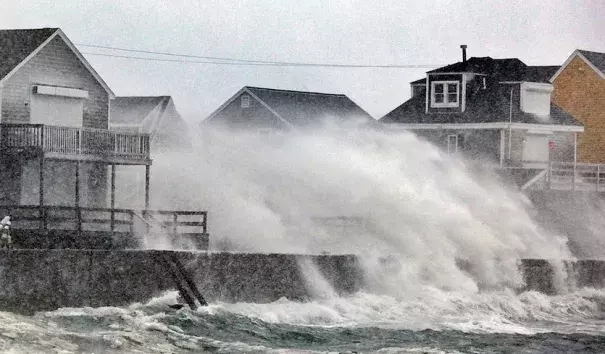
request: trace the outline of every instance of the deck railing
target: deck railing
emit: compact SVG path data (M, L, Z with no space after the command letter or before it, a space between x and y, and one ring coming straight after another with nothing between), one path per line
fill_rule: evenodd
M35 124L0 124L0 148L39 148L45 153L50 153L68 155L99 155L128 159L145 160L150 158L150 152L149 135L138 133L86 128L66 127Z
M13 230L26 230L32 234L44 235L46 232L59 230L68 231L79 235L92 232L103 232L111 234L128 234L132 237L149 234L149 225L156 225L162 227L164 234L174 240L185 238L192 240L197 240L199 245L204 245L208 239L207 211L146 210L140 211L127 209L57 206L19 205L0 205L0 216L11 215ZM139 218L146 222L143 226L136 222Z
M605 164L562 162L551 161L543 163L543 166L534 167L533 170L538 170L533 178L528 181L523 189L542 189L565 190L590 191L599 192L605 191ZM528 169L525 167L507 167L510 169Z

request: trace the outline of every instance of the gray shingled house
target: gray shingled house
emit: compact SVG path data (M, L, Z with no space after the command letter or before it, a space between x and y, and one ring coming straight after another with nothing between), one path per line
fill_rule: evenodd
M234 129L253 130L263 130L274 129L279 130L302 129L317 127L323 124L340 124L356 122L366 124L376 122L371 116L344 94L333 94L252 87L246 86L241 89L201 123L201 126L216 125Z
M110 132L108 123L110 107L114 94L105 82L60 29L55 28L0 30L0 179L0 204L17 206L46 205L60 206L101 207L113 206L113 201L107 194L115 187L113 182L108 182L109 168L113 171L120 165L141 166L142 171L148 170L151 163L149 155L148 138L147 134Z
M574 161L576 154L576 134L583 131L583 126L567 112L551 102L552 85L548 81L557 70L558 66L528 66L517 58L495 59L488 57L473 57L467 60L464 46L462 61L427 72L426 77L411 83L412 97L379 120L389 128L410 130L442 147L450 153L460 152L472 159L491 161L500 166L515 166L525 168L543 168L551 161Z

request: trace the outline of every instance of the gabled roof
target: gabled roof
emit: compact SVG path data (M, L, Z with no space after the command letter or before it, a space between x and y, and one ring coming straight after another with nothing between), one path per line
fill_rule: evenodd
M605 53L595 52L583 50L575 50L568 58L562 66L553 75L550 79L550 82L553 82L571 61L577 56L586 62L592 69L605 79Z
M387 123L420 124L456 124L479 123L509 122L511 110L510 95L510 87L506 85L499 85L479 91L473 99L474 104L468 105L465 113L426 113L425 97L413 97L380 119L380 122ZM551 103L550 116L544 117L521 111L518 102L519 92L517 87L512 97L516 101L512 106L512 123L521 123L582 126L582 124L577 121L568 113Z
M0 30L0 79L2 79L29 56L33 52L51 37L59 28L43 28L41 29L7 30Z
M559 66L528 66L520 60L516 58L498 59L494 59L490 57L473 57L464 62L459 62L429 71L427 74L452 73L471 73L484 74L496 81L517 81L540 82L547 82L556 71ZM411 84L421 84L425 79L414 80Z
M277 118L288 126L303 127L321 123L327 119L335 120L340 122L356 120L363 120L369 122L376 122L371 116L344 94L335 94L287 90L253 87L247 86L243 88L208 117L203 122L208 122L217 115L228 105L245 92L249 94L274 114Z
M162 104L167 104L167 102L170 98L170 96L152 96L148 97L136 96L130 97L116 97L111 104L111 124L128 124L137 125L141 124L150 113L156 108L160 109Z
M580 53L591 63L598 69L603 73L605 73L605 53L594 52L590 51L582 50L578 50L579 54Z
M106 91L111 98L115 97L113 92L106 83L77 49L60 28L41 28L39 29L22 29L0 30L0 85L23 65L39 52L44 46L57 36L60 37L92 75Z
M150 134L151 141L166 146L184 146L189 144L187 137L189 128L186 123L178 112L171 97L169 96L150 96L148 97L136 96L130 97L117 97L111 102L110 125L110 129L142 132Z

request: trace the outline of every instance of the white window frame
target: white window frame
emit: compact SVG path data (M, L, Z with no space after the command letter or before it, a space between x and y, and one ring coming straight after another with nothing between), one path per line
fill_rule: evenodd
M249 108L250 106L250 96L248 95L242 95L241 98L241 108Z
M453 154L458 152L458 134L451 134L447 136L447 151L449 154ZM451 138L454 138L454 144L451 144ZM453 146L453 150L452 148Z
M435 81L431 82L431 107L442 108L446 107L447 108L456 107L460 107L460 82L453 80L451 81ZM435 89L436 85L443 85L444 102L439 103L435 102ZM448 98L448 94L452 94L447 90L449 84L456 84L456 95L457 99L456 102L449 102Z

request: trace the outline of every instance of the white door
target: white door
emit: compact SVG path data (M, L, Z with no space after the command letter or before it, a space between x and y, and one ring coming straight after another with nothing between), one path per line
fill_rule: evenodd
M549 135L527 134L525 138L523 149L523 161L540 162L545 162L549 161Z
M31 124L40 124L73 127L82 127L83 115L83 102L82 98L76 98L46 95L40 95L34 93L31 97L30 120Z

